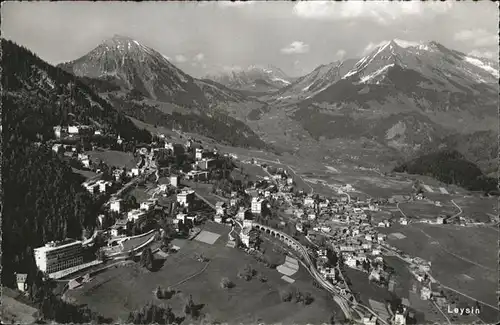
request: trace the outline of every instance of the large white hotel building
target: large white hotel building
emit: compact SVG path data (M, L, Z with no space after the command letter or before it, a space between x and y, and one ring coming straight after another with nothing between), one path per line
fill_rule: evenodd
M38 268L42 271L47 273L51 273L66 269L83 263L82 248L82 241L67 241L59 243L52 242L48 243L44 246L34 249L35 260Z

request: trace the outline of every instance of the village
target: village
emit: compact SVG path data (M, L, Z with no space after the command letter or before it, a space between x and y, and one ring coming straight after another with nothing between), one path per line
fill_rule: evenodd
M76 167L94 171L97 175L86 180L81 185L102 203L101 213L97 217L97 229L80 240L69 240L59 243L49 243L34 250L37 267L50 278L57 280L72 277L67 289L78 287L84 281L90 281L90 274L96 269L105 267L111 263L139 256L146 251L166 258L180 249L175 243L175 238L191 239L204 235L202 228L207 221L231 227L227 246L242 249L249 254L259 249L260 237L270 234L287 241L289 247L304 248L309 256L305 258L292 249L288 251L289 261L305 263L309 258L322 279L314 279L319 287L324 280L333 293L358 313L360 323L367 325L378 324L411 324L416 322L415 311L407 298L400 299L394 304L365 297L351 289L352 284L346 275L346 269L353 269L365 273L369 282L392 292L396 284L393 279L394 271L385 261L386 256L396 257L408 264L408 268L414 279L411 290L421 301L430 301L442 312L450 305L437 280L431 276L431 263L418 257L412 257L387 243L387 235L379 231L395 224L405 226L414 222L443 224L447 222L464 225L474 222L463 217L439 215L432 219L404 217L393 217L380 220L373 219L371 214L385 207L411 200L428 200L421 191L406 196L389 199L359 199L348 193L356 192L350 184L337 188L337 196L330 197L306 192L304 188L299 188L287 168L277 167L252 159L248 161L239 161L236 155L221 152L215 148L204 148L200 142L188 137L184 143L174 143L161 133L149 144L127 144L117 135L108 135L103 131L84 126L54 127L56 139L78 139L83 135L105 139L87 148L78 140L75 145L55 140L52 150L75 162ZM87 152L102 144L132 152L137 161L132 168L119 168L94 161ZM248 180L248 175L237 180L231 176L238 169L241 176L251 168L260 168L267 176L258 175L254 181ZM149 197L138 201L128 193L135 188L143 188ZM19 289L23 291L25 274L18 274ZM369 307L360 312L361 301L369 301ZM115 140L109 144L109 137Z

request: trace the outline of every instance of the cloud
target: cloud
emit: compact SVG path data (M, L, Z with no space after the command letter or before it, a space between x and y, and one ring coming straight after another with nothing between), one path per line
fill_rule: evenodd
M374 50L374 49L387 43L388 41L389 40L384 40L382 41L377 43L371 42L361 51L360 55L363 56L367 55L368 54Z
M477 29L473 30L463 30L455 33L454 38L455 40L460 41L466 42L471 45L476 47L493 46L498 45L498 34L489 32L483 29Z
M346 51L341 49L337 51L335 55L335 58L339 60L341 60L345 57L346 53Z
M281 49L281 52L285 54L303 54L309 52L309 45L308 45L301 41L295 41L293 42L287 46Z
M187 61L187 59L184 55L180 54L178 56L177 54L174 58L174 60L178 63L183 63Z
M203 53L199 53L192 59L195 61L200 62L204 60L205 58Z
M482 51L474 50L468 53L468 55L469 55L482 58L493 59L498 57L498 53L497 52L489 51Z
M413 16L424 16L440 14L447 12L452 6L451 2L426 2L425 4L419 1L382 2L376 1L351 1L347 2L329 1L308 1L306 2L299 2L294 6L293 11L296 16L307 19L332 20L347 20L355 18L362 18L371 19L382 24L386 24L399 18L403 18Z

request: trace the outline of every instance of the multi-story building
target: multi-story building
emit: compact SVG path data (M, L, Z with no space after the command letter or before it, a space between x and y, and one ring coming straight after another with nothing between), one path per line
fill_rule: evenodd
M174 187L178 187L179 185L179 176L177 175L174 175L170 176L170 185Z
M190 190L192 191L184 191L178 194L177 195L177 202L182 206L187 206L193 201L194 197L194 191Z
M247 216L248 218L249 213L248 209L243 208L245 207L240 207L239 211L238 212L236 217L237 219L242 221L246 219Z
M257 231L254 229L250 227L245 227L247 228L243 228L240 234L240 237L243 244L247 247L253 247L253 246L255 243L257 236Z
M110 210L113 211L120 213L121 212L121 208L123 200L121 199L117 199L110 202Z
M147 213L144 211L139 209L135 209L130 211L129 211L127 215L127 220L130 221L135 221L139 219L145 215Z
M197 160L201 160L203 157L203 149L199 148L196 148L195 151L195 159Z
M262 209L263 203L264 201L256 197L253 197L251 203L251 212L256 214L260 214Z
M200 169L205 170L213 168L216 166L216 160L212 159L203 159L199 161L198 160L197 164Z
M44 272L51 273L55 272L79 265L83 263L82 248L82 242L72 240L59 243L52 242L48 243L44 246L34 249L35 261L38 269Z

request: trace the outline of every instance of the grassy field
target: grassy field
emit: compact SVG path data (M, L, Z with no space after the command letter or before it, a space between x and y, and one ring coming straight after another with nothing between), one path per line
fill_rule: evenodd
M424 200L414 200L416 201L400 203L399 206L402 211L409 217L417 219L422 218L431 218L436 217L440 215L454 215L460 211L453 205L452 205L450 201L441 201L441 206L436 206L435 204L428 202Z
M311 292L316 300L309 307L301 304L280 302L279 289L288 285L277 271L257 263L253 257L247 255L236 249L225 247L229 228L218 224L208 223L204 229L222 235L213 245L188 240L179 252L169 257L158 272L149 272L133 264L129 267L113 268L99 275L81 288L66 293L79 303L86 304L94 310L117 321L125 321L130 311L141 307L149 301L159 304L170 304L178 317L183 315L183 306L191 293L196 304L203 304L202 313L207 314L210 319L232 323L249 323L258 322L273 323L277 322L290 323L321 323L328 320L335 305L324 291L313 287L310 277L303 270L292 277L297 280L293 285L302 290ZM178 285L174 288L180 292L167 301L158 301L153 295L154 289L159 285L165 288L176 284L203 269L206 264L195 260L195 253L203 253L210 261L204 272L190 280ZM251 264L258 273L267 277L268 281L264 283L255 278L247 282L237 277L238 270L246 264ZM235 287L231 289L220 289L220 281L222 277L227 277L235 283Z
M34 323L37 318L38 310L35 308L20 301L15 299L15 298L21 294L9 288L2 287L2 300L0 306L0 319L3 324L30 324Z
M128 194L134 196L139 204L148 200L151 196L148 192L147 193L148 189L147 187L134 187Z
M96 176L98 174L91 171L83 170L72 168L72 170L73 172L81 175L87 179L87 180Z
M115 151L111 150L107 150L103 151L92 151L86 152L94 162L96 159L104 161L107 164L111 166L121 167L132 168L136 166L136 161L132 154L128 152Z
M467 196L469 197L460 196L453 199L463 210L463 215L469 217L480 222L489 222L491 218L491 215L498 215L498 198L489 198L474 196Z
M497 286L496 262L497 258L496 253L496 241L499 233L490 228L457 227L449 225L442 226L423 224L413 224L408 226L396 225L390 228L379 230L385 233L391 233L398 232L404 234L407 238L396 240L389 239L389 243L412 256L417 256L432 262L432 275L443 284L468 295L491 304L496 304L495 292L491 289Z

